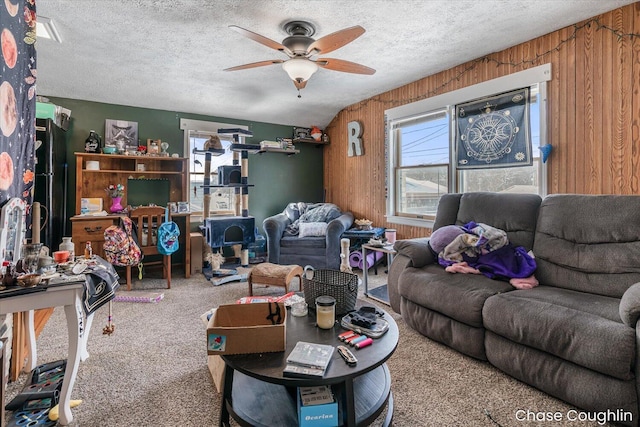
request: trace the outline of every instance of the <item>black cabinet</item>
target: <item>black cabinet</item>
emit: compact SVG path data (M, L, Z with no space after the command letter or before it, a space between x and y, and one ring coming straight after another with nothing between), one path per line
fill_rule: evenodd
M42 205L40 241L52 251L57 250L63 236L69 236L70 229L67 223L67 201L69 188L68 165L66 158L67 142L66 132L50 119L36 119L35 167L34 202L38 202ZM27 238L32 237L32 230L28 229L26 234Z

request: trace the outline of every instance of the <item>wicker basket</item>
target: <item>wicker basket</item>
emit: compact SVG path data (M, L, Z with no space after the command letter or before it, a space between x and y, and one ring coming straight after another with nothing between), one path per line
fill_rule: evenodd
M314 269L308 265L302 277L303 289L305 300L309 307L315 309L315 299L320 296L326 295L335 298L336 302L336 315L342 315L354 310L358 292L358 277L356 274L343 272L335 270ZM314 276L310 279L306 278L312 274Z

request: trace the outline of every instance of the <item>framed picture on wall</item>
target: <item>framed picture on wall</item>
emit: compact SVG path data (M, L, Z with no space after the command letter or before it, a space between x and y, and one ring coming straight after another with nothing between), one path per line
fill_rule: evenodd
M138 123L129 121L106 119L105 128L105 145L116 147L119 151L137 151L138 145Z

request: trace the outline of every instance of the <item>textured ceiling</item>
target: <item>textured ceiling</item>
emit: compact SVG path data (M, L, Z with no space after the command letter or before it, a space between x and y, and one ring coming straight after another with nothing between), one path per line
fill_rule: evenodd
M37 0L37 14L53 19L64 43L60 44L44 39L38 39L38 95L52 96L290 125L325 127L343 107L475 58L512 46L633 2L626 0L347 0ZM360 38L325 56L356 62L378 70L374 75L359 75L320 69L312 77L298 99L296 89L279 64L228 73L222 69L242 64L273 59L288 59L284 54L244 37L227 27L236 25L280 42L287 36L281 25L291 20L307 20L316 26L315 39L357 24L367 29Z

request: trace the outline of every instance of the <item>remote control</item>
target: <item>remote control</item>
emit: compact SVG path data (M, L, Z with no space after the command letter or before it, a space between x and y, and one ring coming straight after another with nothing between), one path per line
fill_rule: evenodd
M349 366L354 366L357 364L357 360L353 354L347 347L341 345L337 347L337 349L340 355L345 361Z

